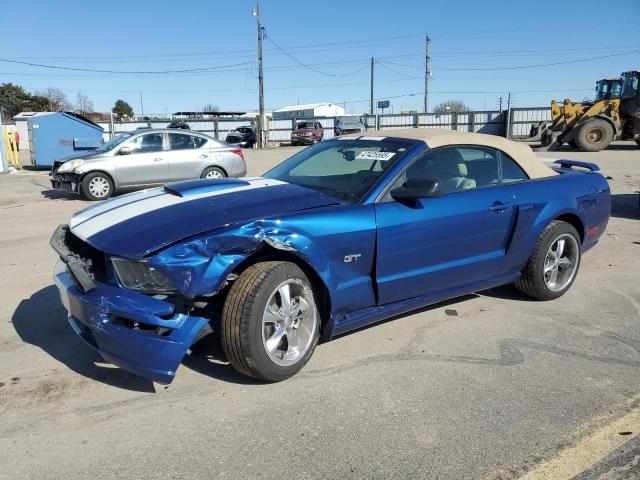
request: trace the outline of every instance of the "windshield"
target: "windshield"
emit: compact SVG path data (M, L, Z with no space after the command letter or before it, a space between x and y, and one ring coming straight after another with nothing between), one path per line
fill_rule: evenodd
M103 153L109 151L122 143L133 135L132 133L124 133L116 136L112 139L94 150L94 152Z
M296 129L313 129L315 128L315 124L311 122L301 122L296 125Z
M401 158L412 144L389 140L349 139L322 142L306 149L291 157L265 174L264 177L275 179L321 191L351 203L357 203L391 165Z
M624 79L623 84L621 98L626 99L631 99L635 98L637 93L639 80L637 75L629 74L631 75L624 75Z
M619 98L621 90L621 81L601 81L597 83L595 101Z

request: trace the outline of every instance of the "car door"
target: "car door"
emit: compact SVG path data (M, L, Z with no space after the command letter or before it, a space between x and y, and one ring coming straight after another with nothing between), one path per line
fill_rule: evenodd
M116 157L116 171L119 185L126 186L161 184L169 181L169 171L164 144L164 135L160 132L152 132L135 136L123 144L118 151Z
M179 180L194 179L199 178L205 168L209 166L211 153L210 148L210 142L205 138L200 136L183 133L174 132L168 133L169 148L168 158L170 177L172 181Z
M514 220L513 196L508 186L499 184L499 153L492 149L469 146L455 146L431 150L415 161L390 188L400 186L409 179L438 181L443 195L437 198L421 198L413 204L397 202L388 194L376 205L377 239L376 273L380 305L416 296L436 295L441 292L458 290L501 275L504 269L504 259Z

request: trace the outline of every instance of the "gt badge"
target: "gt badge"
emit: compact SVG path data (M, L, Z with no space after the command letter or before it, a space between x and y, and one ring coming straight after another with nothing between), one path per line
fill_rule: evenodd
M354 254L350 255L346 255L344 258L344 263L349 263L358 261L361 256L361 254Z

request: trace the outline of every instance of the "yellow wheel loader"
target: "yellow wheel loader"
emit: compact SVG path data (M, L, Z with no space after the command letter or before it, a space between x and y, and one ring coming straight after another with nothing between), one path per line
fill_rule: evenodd
M554 100L551 104L552 120L533 126L528 140L541 142L540 150L553 150L566 143L580 150L592 152L604 149L614 140L634 139L640 145L640 126L638 122L639 107L638 103L640 71L624 72L622 78L604 79L596 82L596 98L589 102L572 102L566 99L561 106Z

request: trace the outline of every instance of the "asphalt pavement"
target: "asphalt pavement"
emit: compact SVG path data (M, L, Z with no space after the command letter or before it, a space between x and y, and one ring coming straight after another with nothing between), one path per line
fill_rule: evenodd
M609 178L613 196L612 218L601 243L585 256L575 284L566 295L552 302L533 302L507 286L467 296L363 329L320 345L308 365L294 378L278 384L261 384L241 376L222 361L204 353L186 357L170 387L154 384L106 364L70 331L51 276L56 256L47 244L53 229L89 203L51 190L45 172L24 172L0 177L0 478L252 478L391 478L462 479L561 478L600 478L637 468L640 394L640 211L637 192L640 185L640 151L635 144L620 144L600 153L554 152L540 156L595 161ZM246 153L249 175L259 175L298 149L287 147Z

